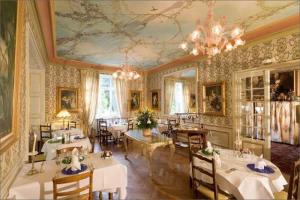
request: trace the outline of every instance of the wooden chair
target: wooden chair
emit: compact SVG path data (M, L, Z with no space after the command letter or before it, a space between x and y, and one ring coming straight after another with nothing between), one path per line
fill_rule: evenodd
M89 172L82 173L75 175L58 178L53 178L53 199L56 200L60 197L62 197L65 199L78 199L82 200L85 199L92 200L93 198L93 190L92 192L93 186L93 171L89 171ZM70 188L68 186L64 191L64 186L58 187L59 185L66 184L69 184L74 183L74 186L78 186L72 190L68 189ZM86 180L84 179L89 179L89 184L82 187L79 187L79 181ZM79 194L86 191L88 190L88 193L84 194Z
M274 196L276 200L297 200L298 198L299 181L300 171L300 159L299 159L293 163L293 168L292 168L290 177L289 182L289 186L288 193L284 191L275 193L274 192Z
M68 121L68 129L70 130L72 128L76 128L77 126L77 122L75 121Z
M216 169L215 160L213 159L209 159L200 155L192 153L192 187L197 197L201 194L205 196L205 199L212 199L216 200L221 199L229 199L229 197L224 193L219 192L219 190L216 181ZM195 165L195 158L198 158L200 161L200 163L204 164L205 162L212 166L210 171L209 171L205 169L198 165ZM205 182L198 178L200 174L204 174L211 178L213 183L211 184Z
M128 120L128 129L126 130L130 131L128 130L133 130L134 129L134 125L133 120Z
M175 120L171 119L168 119L168 126L167 131L162 132L162 134L168 136L168 137L172 137L176 136L176 131L174 129L177 124L176 120L174 119Z
M40 140L38 142L38 152L40 152L44 143L48 140L52 138L52 132L51 123L50 125L46 124L48 125L40 125Z
M103 120L101 120L99 121L100 137L100 146L103 142L103 144L108 144L109 140L115 141L113 139L112 133L108 131L107 121Z
M80 147L68 147L60 149L57 149L56 152L57 157L58 156L62 154L64 154L68 152L72 152L74 148L77 148L79 152L80 150L81 152L82 146L78 146Z
M89 136L88 136L92 146L92 150L91 153L94 153L94 150L96 138L95 139L96 135L96 131L95 128L92 127L90 130Z
M188 133L188 141L189 153L190 163L192 160L192 154L197 152L203 148L204 147L203 143L203 139L202 135L196 134Z

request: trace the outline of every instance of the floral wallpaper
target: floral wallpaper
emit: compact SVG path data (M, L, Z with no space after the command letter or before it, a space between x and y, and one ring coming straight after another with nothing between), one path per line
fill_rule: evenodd
M0 199L5 199L8 191L7 190L9 185L14 177L16 172L18 172L20 164L23 160L26 154L27 150L26 142L28 134L28 126L29 122L27 117L28 113L28 109L27 106L28 104L26 96L28 95L28 77L26 77L26 73L28 73L28 69L25 64L25 48L24 49L21 54L20 63L20 74L18 78L21 80L19 82L20 86L19 93L20 101L19 106L18 124L18 132L19 130L18 136L19 136L16 142L11 145L7 150L0 155ZM19 40L23 42L23 47L25 47L25 29L24 23L22 26L22 31L20 35L23 39Z
M297 29L278 34L271 37L261 40L252 42L242 47L230 52L221 54L213 58L211 65L208 65L205 57L197 62L189 63L164 70L156 73L152 73L149 75L147 85L149 90L154 89L161 89L162 85L162 78L164 75L191 67L198 67L199 71L199 88L202 88L203 83L221 81L226 81L226 117L220 117L203 115L203 122L211 125L232 126L232 75L234 71L258 67L262 65L262 61L269 58L277 57L278 62L283 62L300 59L300 33ZM202 89L199 94L198 101L201 105L201 100ZM199 105L199 112L202 113L202 109Z
M46 122L52 122L57 119L56 118L57 111L56 108L57 87L65 87L80 88L80 70L77 68L69 66L63 66L50 64L46 68L45 85L46 83L45 90L45 98L46 104L45 102L46 110ZM79 120L80 116L79 112L73 112L75 113L71 113L71 119L74 120ZM79 99L78 97L79 108L81 108L81 93L79 88Z

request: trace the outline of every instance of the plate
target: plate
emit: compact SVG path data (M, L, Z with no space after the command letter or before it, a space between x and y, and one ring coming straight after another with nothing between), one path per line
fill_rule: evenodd
M247 164L247 166L250 170L260 173L271 174L275 172L271 167L267 166L264 167L264 169L259 169L255 168L255 164Z
M88 168L87 165L83 164L81 164L81 170L72 171L71 168L64 168L62 171L63 174L68 175L72 175L77 174L84 171Z

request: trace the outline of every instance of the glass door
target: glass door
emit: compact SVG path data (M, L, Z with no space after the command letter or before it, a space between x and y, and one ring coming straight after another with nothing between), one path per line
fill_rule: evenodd
M236 148L248 149L253 152L257 155L263 154L265 158L270 159L270 147L271 145L269 129L270 122L269 109L270 111L269 102L270 97L269 90L269 80L269 72L262 70L258 70L256 71L247 71L239 72L235 73L234 78L234 104L235 110L234 114L235 140L234 144Z

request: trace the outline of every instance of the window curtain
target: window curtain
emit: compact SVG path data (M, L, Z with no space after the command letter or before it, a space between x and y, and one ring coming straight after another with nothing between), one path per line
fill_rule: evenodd
M169 79L165 79L165 107L164 105L166 113L170 114L172 109L172 105L174 100L174 92L175 84L175 80Z
M183 89L184 101L183 106L184 104L184 112L188 113L189 112L190 98L190 91L191 83L187 81L184 81L183 84Z
M278 101L274 102L271 102L271 135L272 141L274 141L292 144L297 145L299 140L299 131L300 133L299 127L296 122L296 105L299 105L300 103L296 102Z
M128 117L128 101L127 103L128 97L128 84L126 80L116 79L114 79L114 82L116 94L119 111L122 118L124 118Z
M97 106L98 99L99 81L99 74L97 71L93 70L81 70L81 87L83 102L82 120L82 124L83 132L86 134L88 134L89 127L92 126L93 122L95 118Z

